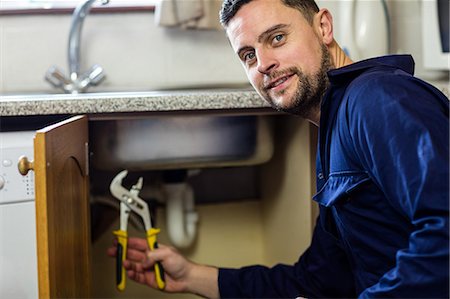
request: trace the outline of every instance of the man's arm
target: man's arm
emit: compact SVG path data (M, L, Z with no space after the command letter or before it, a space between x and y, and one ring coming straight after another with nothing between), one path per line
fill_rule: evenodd
M201 265L195 265L188 280L187 290L189 293L193 293L202 296L202 297L214 299L215 298L220 298L218 286L218 270L216 267Z

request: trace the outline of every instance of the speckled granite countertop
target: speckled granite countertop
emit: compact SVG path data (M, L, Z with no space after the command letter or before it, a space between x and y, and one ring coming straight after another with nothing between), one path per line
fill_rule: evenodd
M249 89L219 89L217 90L203 90L169 91L159 92L155 91L143 92L90 93L75 95L56 94L38 95L28 95L0 96L0 116L52 115L59 114L95 114L108 113L164 111L184 111L207 110L263 108L271 107L257 95L257 93Z

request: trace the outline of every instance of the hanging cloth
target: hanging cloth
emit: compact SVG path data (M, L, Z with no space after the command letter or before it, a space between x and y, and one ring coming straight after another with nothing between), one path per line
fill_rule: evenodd
M178 27L185 29L213 29L218 30L222 29L219 20L219 11L221 7L222 0L160 0L155 7L155 18L157 26Z

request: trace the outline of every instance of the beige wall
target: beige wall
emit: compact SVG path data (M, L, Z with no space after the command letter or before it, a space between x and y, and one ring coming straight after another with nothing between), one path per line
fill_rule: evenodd
M297 117L288 116L275 123L275 155L271 162L264 168L262 183L263 192L262 209L262 223L265 235L264 244L267 264L272 265L278 262L291 264L297 260L300 253L309 245L311 234L311 203L311 189L312 180L310 167L312 156L310 142L310 124Z
M197 243L189 250L184 252L187 257L199 263L228 267L238 267L253 264L273 265L278 262L293 263L308 245L311 237L311 179L310 172L311 154L309 141L310 125L296 117L284 116L275 120L275 154L272 160L261 168L262 199L251 199L238 202L201 205L196 207L200 218ZM192 295L166 295L129 281L126 291L121 294L115 290L115 277L114 260L105 256L106 249L111 243L113 238L111 232L119 226L116 220L93 246L93 254L94 298L197 298ZM164 211L158 210L158 223L162 230L159 239L161 243L169 244L165 234ZM138 236L143 234L135 231Z
M94 64L100 64L104 69L107 77L99 86L91 88L91 92L116 91L143 91L155 89L247 83L247 79L238 59L231 49L223 31L207 30L199 31L161 28L154 25L154 14L150 12L137 12L133 13L90 14L86 19L83 28L80 49L81 71L86 71ZM67 45L71 19L71 14L60 15L0 16L0 94L29 93L59 93L44 80L45 73L53 65L59 67L67 76L68 68Z
M81 69L86 70L95 63L100 64L105 70L107 78L100 86L90 89L94 92L103 91L139 91L153 89L209 85L240 84L248 82L244 72L236 56L231 49L223 31L190 31L155 27L153 13L147 12L132 13L92 14L87 17L83 29L81 48ZM57 92L43 78L48 68L54 64L67 72L67 46L71 15L0 16L0 94ZM391 29L391 45L390 53L412 53L416 61L416 72L426 79L438 76L422 67L421 0L388 0ZM330 8L334 16L336 35L339 43L339 17L338 0L318 0L321 6ZM448 71L444 85L448 88Z

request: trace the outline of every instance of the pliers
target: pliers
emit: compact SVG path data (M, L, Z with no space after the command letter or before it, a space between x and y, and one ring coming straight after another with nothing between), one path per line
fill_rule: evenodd
M123 266L123 262L126 258L128 234L127 233L127 225L130 212L133 211L142 218L146 232L146 237L148 245L151 251L158 247L157 236L161 229L154 228L152 227L149 209L147 203L142 199L138 195L142 187L143 181L141 176L137 182L129 191L122 186L122 181L126 176L128 172L127 170L123 170L113 179L110 185L110 193L120 201L120 229L113 232L118 241L116 260L116 284L118 290L123 291L126 285L126 271ZM156 262L154 266L155 275L158 288L162 290L165 288L164 270L160 262Z

